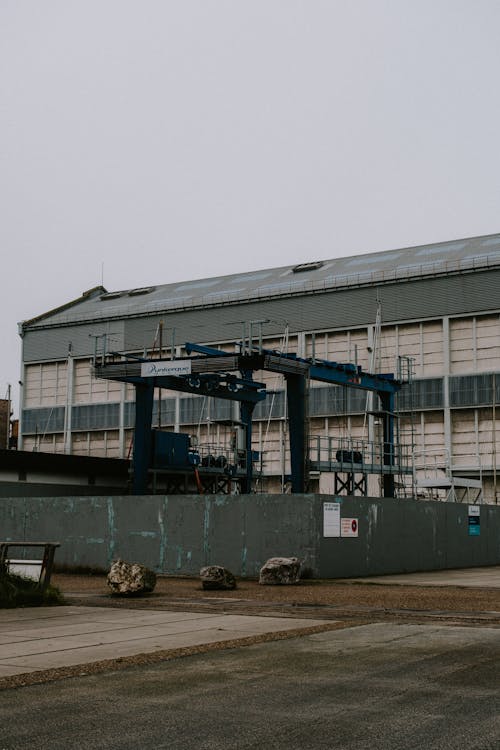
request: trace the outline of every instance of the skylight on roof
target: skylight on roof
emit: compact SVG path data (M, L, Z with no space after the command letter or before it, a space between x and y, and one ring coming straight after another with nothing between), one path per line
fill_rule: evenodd
M324 261L318 261L314 262L310 262L304 263L299 264L292 268L292 273L300 273L319 269L324 265Z
M153 286L148 286L150 287L145 287L133 289L128 292L129 297L130 296L136 296L146 294L151 292L154 291L155 287Z
M100 297L101 300L106 300L115 299L121 297L123 293L122 291L118 291L116 292L108 292L104 294L103 293Z

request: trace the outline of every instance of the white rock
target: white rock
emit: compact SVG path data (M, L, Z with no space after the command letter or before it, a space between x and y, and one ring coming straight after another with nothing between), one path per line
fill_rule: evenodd
M236 581L234 575L229 570L222 566L215 565L203 567L200 571L200 578L202 583L203 589L212 590L218 589L231 590L236 588Z
M134 595L152 592L156 584L156 574L145 566L141 564L137 563L130 564L118 558L112 565L107 577L107 582L113 593L123 595Z
M298 582L300 577L300 567L301 563L299 559L295 557L286 558L284 557L269 558L260 571L259 584L270 585L293 584Z

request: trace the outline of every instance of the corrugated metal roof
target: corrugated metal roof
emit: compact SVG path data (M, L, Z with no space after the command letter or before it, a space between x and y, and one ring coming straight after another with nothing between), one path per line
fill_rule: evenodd
M66 359L70 347L74 357L93 356L96 340L100 349L105 335L107 351L141 352L152 347L157 338L159 321L163 320L165 327L164 345L168 348L175 330L175 345L181 345L188 341L209 344L238 341L242 334L242 320L267 320L262 332L266 338L282 338L286 325L291 335L298 332L345 330L374 324L378 303L382 305L382 318L384 325L449 316L499 313L500 265L493 269L472 273L410 279L405 283L382 286L352 286L318 295L304 295L300 297L278 297L233 305L208 307L201 316L198 309L177 310L107 321L90 321L85 324L70 324L57 327L31 327L26 330L23 341L23 361L28 362Z
M98 294L86 294L74 302L22 324L24 329L58 325L64 325L115 318L125 318L162 312L269 299L356 286L377 285L402 280L484 269L500 266L500 234L339 258L294 266L290 266L198 280L180 282Z

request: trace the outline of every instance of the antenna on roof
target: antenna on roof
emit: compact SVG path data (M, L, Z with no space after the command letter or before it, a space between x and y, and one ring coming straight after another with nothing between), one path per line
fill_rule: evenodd
M104 261L102 261L101 264L101 286L104 287Z

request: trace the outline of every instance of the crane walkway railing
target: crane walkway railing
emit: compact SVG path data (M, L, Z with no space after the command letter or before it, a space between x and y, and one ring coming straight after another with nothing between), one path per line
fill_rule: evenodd
M310 436L309 441L309 467L310 471L331 472L344 472L368 474L413 474L413 465L411 449L407 446L398 446L369 441L319 436Z

